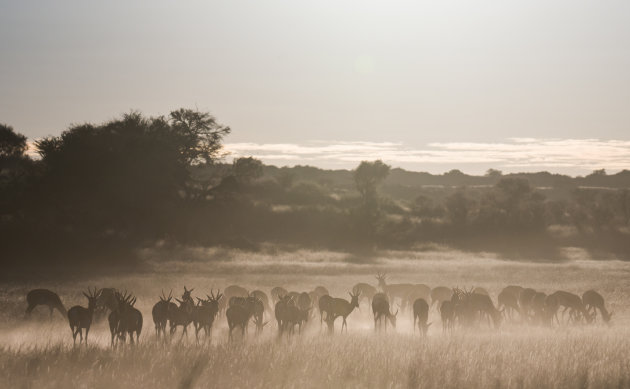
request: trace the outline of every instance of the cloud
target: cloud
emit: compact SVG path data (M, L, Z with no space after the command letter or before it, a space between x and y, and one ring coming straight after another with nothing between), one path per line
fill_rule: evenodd
M619 140L510 138L500 142L438 142L430 143L421 148L414 148L398 142L330 142L316 141L299 144L293 143L227 143L226 148L233 157L254 156L268 163L285 164L289 161L293 164L306 164L325 167L353 168L359 161L381 159L390 164L416 170L430 170L454 168L478 172L491 167L510 171L523 170L530 171L547 170L579 174L597 169L620 170L630 168L630 141Z

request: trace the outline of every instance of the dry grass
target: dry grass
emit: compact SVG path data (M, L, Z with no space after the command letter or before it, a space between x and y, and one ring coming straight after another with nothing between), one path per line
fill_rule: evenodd
M630 330L625 325L630 313L628 284L630 264L618 261L596 261L583 257L560 263L506 262L488 255L475 257L459 252L437 250L414 253L389 252L366 260L337 253L304 251L262 254L197 249L183 253L175 260L158 266L155 273L88 280L79 284L0 285L2 311L0 321L0 387L131 387L135 388L212 387L295 387L352 387L577 388L630 387ZM578 293L594 287L606 297L608 308L615 312L612 326L565 326L549 329L509 323L498 333L483 326L473 331L442 334L437 314L433 311L430 319L434 324L425 340L412 332L410 315L400 318L396 332L377 335L373 332L371 314L367 306L349 316L349 334L328 336L319 331L319 323L311 323L306 333L289 340L275 338L275 327L266 328L264 336L256 338L251 330L247 339L228 343L225 318L220 317L211 342L195 345L194 337L167 345L155 343L150 311L161 289L174 288L179 294L184 284L201 293L234 283L267 291L274 285L285 285L288 289L309 290L320 284L328 287L334 295L343 295L356 282L375 282L372 276L378 270L388 270L392 280L422 282L431 285L484 286L495 298L498 291L507 284L527 285L546 292L562 289ZM108 348L109 337L105 323L97 323L91 335L92 346L73 349L69 329L59 316L50 324L43 309L29 322L22 320L26 291L33 287L48 287L59 292L67 306L84 302L80 291L89 285L112 286L134 291L146 320L140 346L114 350Z

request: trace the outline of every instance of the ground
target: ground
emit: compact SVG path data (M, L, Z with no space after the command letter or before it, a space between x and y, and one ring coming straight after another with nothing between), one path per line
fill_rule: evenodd
M630 315L630 262L591 258L579 251L568 251L569 260L558 262L507 261L490 254L473 254L435 247L415 252L384 252L369 257L322 251L291 251L255 253L215 249L189 249L174 253L146 252L145 256L153 261L152 271L61 282L43 281L0 285L0 387L131 387L135 388L212 387L292 387L296 388L343 387L454 387L477 388L493 387L542 388L630 387L630 329L626 324ZM346 297L356 282L376 283L376 271L387 272L390 282L415 282L436 286L485 287L494 299L504 286L514 284L530 287L548 293L561 289L580 294L594 288L605 297L608 310L614 312L610 327L598 320L594 325L563 325L546 328L518 323L506 323L497 331L486 326L450 334L443 334L438 313L432 309L429 319L432 323L426 340L412 331L410 312L400 312L397 328L381 334L374 333L371 311L365 303L348 317L348 334L339 334L340 319L332 336L320 330L319 320L310 321L304 334L278 340L273 317L259 338L251 328L246 338L228 342L225 316L219 317L210 340L196 344L193 331L180 342L178 333L170 345L156 342L150 310L163 289L181 295L184 285L195 288L193 295L204 296L214 289L234 284L267 292L274 286L281 285L289 290L308 291L319 285L327 286L333 296ZM56 312L51 323L46 308L38 308L30 320L24 320L25 296L29 289L43 287L58 292L67 308L76 304L87 305L82 293L88 286L113 287L133 292L138 298L137 306L145 316L140 345L111 350L106 321L96 322L90 334L90 346L74 348L67 320Z

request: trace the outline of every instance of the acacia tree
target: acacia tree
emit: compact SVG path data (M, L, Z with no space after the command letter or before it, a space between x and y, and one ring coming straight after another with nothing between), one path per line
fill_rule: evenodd
M222 146L222 139L231 132L230 128L217 123L216 119L207 112L201 112L197 110L187 109L181 108L170 113L169 122L172 128L181 139L181 152L188 164L211 163L219 157Z

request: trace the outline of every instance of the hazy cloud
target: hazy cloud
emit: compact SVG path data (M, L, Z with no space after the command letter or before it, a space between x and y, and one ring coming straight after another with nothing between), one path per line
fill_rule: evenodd
M268 144L250 143L230 143L225 146L233 157L246 156L254 156L268 163L283 164L306 164L326 167L353 168L359 161L381 159L393 165L416 170L438 171L450 168L456 168L469 172L479 172L491 167L512 171L550 170L556 172L579 174L602 168L612 171L630 168L630 141L590 139L555 139L511 138L501 142L448 142L430 143L422 148L412 148L401 143L387 142L326 142L316 141L299 144L289 143Z

